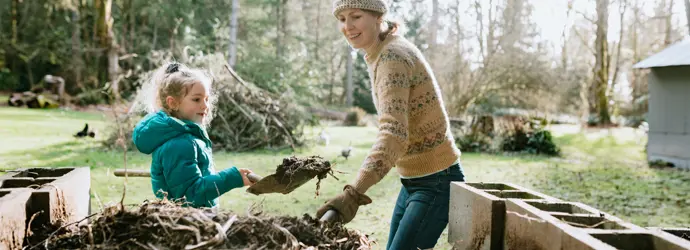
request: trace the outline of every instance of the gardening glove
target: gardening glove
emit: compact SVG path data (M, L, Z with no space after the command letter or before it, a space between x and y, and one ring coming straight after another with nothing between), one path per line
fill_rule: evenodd
M357 192L354 187L350 185L346 185L344 188L343 193L328 201L325 205L318 209L317 214L317 218L321 218L327 211L332 209L337 211L339 216L340 222L347 223L351 221L355 216L357 212L359 206L364 205L370 204L372 201L367 195Z

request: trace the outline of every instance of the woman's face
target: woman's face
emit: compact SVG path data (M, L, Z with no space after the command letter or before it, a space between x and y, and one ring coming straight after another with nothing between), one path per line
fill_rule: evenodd
M380 30L380 26L382 19L369 12L358 9L346 9L339 12L337 16L340 30L346 38L351 46L356 49L365 49L372 45L378 37Z

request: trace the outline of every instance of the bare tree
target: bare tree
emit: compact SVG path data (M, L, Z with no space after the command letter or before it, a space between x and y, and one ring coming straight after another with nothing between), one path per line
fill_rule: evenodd
M621 51L625 32L623 23L624 23L625 14L627 10L627 0L619 0L619 9L620 17L619 21L621 25L621 29L619 33L619 38L617 43L616 54L615 67L613 72L611 76L613 77L611 88L612 91L617 83L618 76L621 66L621 57L622 59Z
M597 27L595 45L595 66L593 70L594 80L593 88L594 92L595 107L599 117L599 124L604 125L612 124L611 123L608 107L608 98L609 62L608 41L607 37L608 29L609 0L596 0L597 20Z
M566 25L565 23L563 29L561 36L563 42L561 50L561 62L564 74L568 69L568 58L567 41L566 32L568 29L568 25L566 21ZM573 9L573 0L569 0L568 2L566 14L566 20L569 21L570 19L571 13Z
M633 58L631 59L635 62L638 62L642 59L638 44L639 44L639 27L641 23L640 16L641 8L639 2L641 0L635 0L632 9L633 13L632 17L633 17L632 23L629 32L631 36L631 49L633 53ZM642 75L641 70L637 69L633 69L630 80L632 89L632 105L634 106L641 95L641 79Z
M481 2L480 0L475 0L474 5L474 6L476 13L476 19L478 24L477 27L477 34L478 32L477 38L479 45L480 49L480 53L483 59L486 61L486 47L484 41L484 26L482 9Z
M112 6L112 0L97 0L95 5L98 12L97 27L96 27L99 40L100 46L106 53L107 59L107 73L111 91L115 100L120 100L119 85L119 80L118 47L115 35L113 30Z
M81 30L81 23L79 10L76 6L72 11L72 17L71 17L73 25L72 36L72 56L73 70L75 82L76 86L81 89L83 87L81 83L82 77L82 68L84 65L82 58L82 49L80 32ZM64 103L64 98L62 95L60 101Z
M348 45L346 49L347 64L346 71L346 94L346 106L348 107L352 107L353 101L353 70L354 63L353 56L353 52L352 48Z
M685 6L687 22L688 33L690 36L690 0L685 0Z
M287 34L287 12L288 0L280 0L276 2L276 25L277 29L276 44L276 54L277 58L283 58L284 52L284 47L285 41Z
M234 67L237 57L237 38L238 20L240 5L240 0L232 0L232 8L230 18L230 33L228 51L229 60L228 63L230 67Z
M18 11L17 11L19 3L19 0L11 0L11 45L16 45L18 37L18 32L17 28L18 22Z
M314 30L315 34L315 40L314 53L316 61L319 61L320 56L319 55L319 47L321 46L319 41L320 35L319 30L321 30L321 14L322 4L323 0L318 0L316 15L316 29Z
M674 0L670 0L670 2L666 7L668 8L665 14L665 19L664 17L665 22L665 26L664 47L665 47L669 45L673 42L672 39L672 34L673 30L672 23L673 10ZM666 2L665 0L664 3Z
M430 63L436 62L435 58L438 51L437 39L439 26L439 18L440 14L439 9L439 0L432 0L432 11L431 20L429 26L429 40L428 38L429 48L428 59Z

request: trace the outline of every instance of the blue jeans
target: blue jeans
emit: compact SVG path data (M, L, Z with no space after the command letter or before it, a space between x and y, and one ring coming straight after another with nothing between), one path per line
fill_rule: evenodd
M428 176L410 179L401 179L402 185L393 214L387 246L387 250L416 249L428 249L434 247L448 223L450 188L450 182L454 181L463 182L464 178L462 168L460 164L454 164L447 169L437 173Z

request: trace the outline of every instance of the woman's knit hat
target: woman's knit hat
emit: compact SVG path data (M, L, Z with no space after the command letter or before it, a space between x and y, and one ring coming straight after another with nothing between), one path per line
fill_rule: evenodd
M374 11L382 14L386 14L388 10L387 6L384 0L333 0L333 15L337 17L338 13L343 10L352 8L359 9Z

